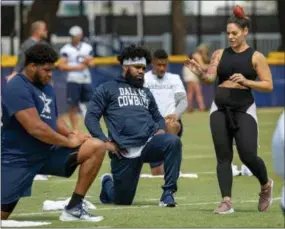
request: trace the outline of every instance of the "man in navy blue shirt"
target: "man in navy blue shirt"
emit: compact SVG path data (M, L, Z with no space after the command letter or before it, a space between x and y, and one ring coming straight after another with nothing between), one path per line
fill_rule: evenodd
M102 220L104 217L89 214L83 207L83 199L89 188L93 182L99 170L104 157L106 148L104 142L98 139L94 139L89 135L77 132L71 132L63 121L58 118L55 94L50 82L54 65L57 59L57 54L50 46L43 44L37 44L28 49L25 54L25 65L23 73L15 76L5 87L3 91L2 102L2 112L1 159L1 220L7 219L14 209L20 198L31 195L31 189L34 178L36 174L52 175L66 177L70 177L73 173L78 165L80 165L78 180L69 204L65 208L60 217L60 221L73 221L78 220L93 221L97 222Z
M131 45L123 50L121 54L118 58L123 68L122 76L113 81L106 82L97 87L88 106L87 113L85 119L85 124L91 135L105 142L111 159L111 168L112 176L108 174L104 175L101 183L102 187L100 195L100 199L102 203L114 203L120 205L128 205L132 204L135 194L142 166L144 162L153 162L164 161L165 175L165 184L162 186L163 190L159 206L175 207L176 205L173 195L177 190L177 182L179 175L181 160L181 142L178 136L165 132L166 127L164 119L159 112L154 98L149 89L143 87L144 81L144 75L146 67L151 61L151 56L148 50L142 47ZM99 121L103 115L108 129L108 138L103 134Z

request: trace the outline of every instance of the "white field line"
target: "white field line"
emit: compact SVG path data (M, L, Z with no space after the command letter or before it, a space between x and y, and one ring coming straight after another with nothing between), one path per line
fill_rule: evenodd
M153 198L149 199L145 199L148 201L158 201L161 199L156 198ZM180 197L175 197L176 200L183 200L187 198L188 197L182 197L184 196Z
M155 205L143 205L139 206L134 206L122 207L118 207L100 208L96 209L96 211L115 210L123 210L132 209L151 208L156 208L159 206ZM53 211L51 212L40 212L24 213L14 214L11 216L25 216L38 215L53 214L57 214L61 212L62 211ZM179 204L178 207L189 206L197 206L202 205L217 204L221 202L199 202L197 203L191 203ZM254 203L258 201L256 200L246 200L242 201L237 201L234 203ZM282 198L278 197L280 198L273 198L273 201L279 200Z

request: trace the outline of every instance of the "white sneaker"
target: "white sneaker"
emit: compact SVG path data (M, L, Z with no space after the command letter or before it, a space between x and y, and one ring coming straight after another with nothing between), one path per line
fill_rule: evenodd
M103 216L99 216L93 215L89 213L83 208L82 204L70 209L64 209L60 217L59 216L59 220L64 222L77 221L97 222L99 222L103 220L104 218Z
M241 175L241 171L239 169L238 171L238 166L237 165L233 165L232 163L232 172L233 176L240 176Z
M244 176L252 176L253 175L251 171L250 171L248 167L243 164L242 163L241 170L241 174Z

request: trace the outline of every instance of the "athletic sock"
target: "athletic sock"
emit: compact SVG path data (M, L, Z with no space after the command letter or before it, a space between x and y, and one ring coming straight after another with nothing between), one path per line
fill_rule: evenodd
M72 199L68 202L70 203L65 207L68 209L70 209L78 205L79 204L81 204L84 198L84 196L76 193L74 191L71 198Z

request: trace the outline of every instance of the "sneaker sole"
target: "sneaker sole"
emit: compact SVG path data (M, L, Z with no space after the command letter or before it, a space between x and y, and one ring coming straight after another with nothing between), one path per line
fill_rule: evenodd
M229 210L224 212L220 212L214 211L215 214L220 214L224 215L227 214L231 214L235 212L233 208L232 208Z
M261 212L266 212L272 204L273 202L273 190L274 182L272 179L271 190L271 198L268 206L266 206L268 207L262 210L260 209L257 209Z
M165 203L161 201L160 203L159 201L159 206L162 207L176 207L176 206L175 202L174 204L165 204Z
M98 216L94 217L91 219L83 219L75 217L65 212L62 212L61 216L59 218L60 221L65 222L79 221L92 222L99 222L103 220L105 218L102 216Z

